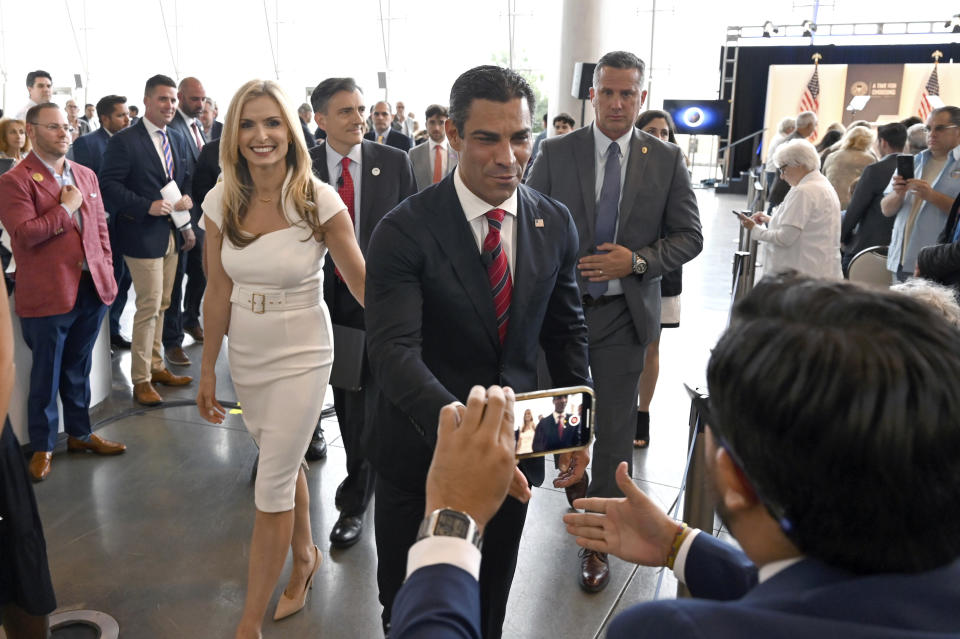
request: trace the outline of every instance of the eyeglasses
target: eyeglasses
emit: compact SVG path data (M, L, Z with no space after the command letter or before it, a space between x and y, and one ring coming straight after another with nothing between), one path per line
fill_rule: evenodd
M933 132L941 133L949 129L958 128L958 125L952 124L950 125L937 125L933 127L925 126L924 130L928 135Z
M64 125L58 125L53 123L47 124L41 124L37 122L30 122L31 125L41 127L46 129L51 132L56 132L60 129L66 133L74 133L74 128L68 124Z

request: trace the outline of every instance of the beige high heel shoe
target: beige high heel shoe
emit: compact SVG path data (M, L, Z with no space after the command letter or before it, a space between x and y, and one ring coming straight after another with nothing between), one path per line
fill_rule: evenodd
M274 621L282 619L292 615L299 611L304 607L308 590L312 588L313 581L315 576L318 571L322 561L322 555L316 545L314 545L316 556L314 566L309 577L306 582L303 590L297 598L288 597L284 590L279 600L273 617Z

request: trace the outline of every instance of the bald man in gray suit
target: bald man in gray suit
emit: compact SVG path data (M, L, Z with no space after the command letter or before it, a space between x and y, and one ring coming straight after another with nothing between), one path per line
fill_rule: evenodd
M646 346L660 335L660 277L694 258L702 250L702 236L697 204L680 149L633 127L647 93L643 90L644 62L629 52L612 52L602 56L595 69L591 99L597 118L593 125L543 142L526 184L568 206L580 235L578 277L589 334L589 357L597 404L593 458L593 479L586 493L592 497L622 497L615 480L615 469L622 460L632 465L638 380L643 367ZM582 550L580 585L588 592L600 592L609 581L609 566L605 552Z

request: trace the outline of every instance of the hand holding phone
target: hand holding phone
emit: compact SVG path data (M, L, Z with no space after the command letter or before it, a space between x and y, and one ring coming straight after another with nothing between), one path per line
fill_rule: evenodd
M896 159L897 165L897 175L898 175L905 180L910 180L914 178L914 156L909 154L899 154Z

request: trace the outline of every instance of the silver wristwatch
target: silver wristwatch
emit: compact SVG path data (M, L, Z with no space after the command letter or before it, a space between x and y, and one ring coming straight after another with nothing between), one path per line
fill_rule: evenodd
M640 255L639 251L634 251L632 255L632 270L635 275L643 275L647 271L648 265L647 261Z
M467 513L447 508L441 508L434 511L424 518L420 526L417 537L417 541L433 536L444 536L460 538L468 541L479 549L482 543L480 531L472 517Z

